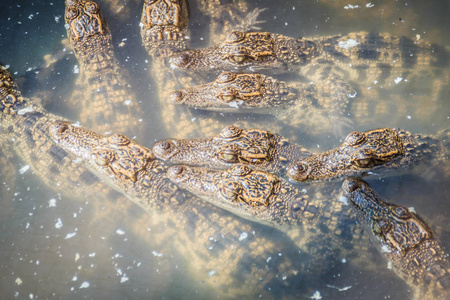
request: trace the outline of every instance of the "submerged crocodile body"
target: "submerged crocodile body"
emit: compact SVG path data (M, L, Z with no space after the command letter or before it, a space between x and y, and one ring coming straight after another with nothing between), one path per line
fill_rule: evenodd
M97 3L85 0L65 0L65 19L68 38L79 63L80 75L75 86L75 91L70 100L69 106L76 109L77 115L72 117L78 118L83 125L105 133L120 131L130 134L135 133L139 128L139 120L142 116L139 109L139 104L133 92L127 72L120 67L119 63L115 57L111 34L104 18Z
M356 97L356 91L336 76L324 74L325 79L316 84L308 83L287 84L272 77L257 73L243 74L238 74L227 71L220 74L214 82L186 88L172 93L170 99L173 103L185 105L190 107L217 111L232 112L246 112L268 114L273 114L281 121L294 128L301 128L309 133L327 133L333 131L337 133L345 126L349 126L350 121L344 117L344 113L351 98Z
M226 111L249 108L254 112L261 112L267 104L265 98L270 99L270 106L274 107L270 113L289 125L306 127L306 132L320 133L333 131L337 135L342 134L343 129L351 124L350 120L358 125L370 123L373 117L394 120L410 112L414 108L419 119L425 119L439 109L439 103L444 103L443 97L447 93L450 80L448 69L450 62L450 52L447 48L428 44L421 40L412 40L405 37L401 37L363 32L329 37L303 38L297 39L267 32L232 32L221 44L197 50L188 50L175 54L171 59L171 64L174 68L187 70L209 72L217 70L265 70L270 73L300 71L300 82L315 83L309 87L305 84L293 83L299 87L307 87L306 91L298 93L289 88L279 89L268 82L264 76L254 74L250 75L220 76L212 83L172 94L172 101L195 107ZM285 101L282 94L298 99ZM290 103L281 108L277 102ZM408 93L404 92L405 86Z
M345 139L344 143L338 147L322 153L313 155L299 161L291 165L287 169L287 176L295 181L313 181L329 179L345 176L354 176L370 172L381 172L392 169L403 168L426 159L431 165L433 160L437 163L440 162L444 165L448 165L448 144L450 140L448 129L438 134L438 138L434 138L430 136L414 135L402 129L381 128L364 132L351 132Z
M374 242L377 248L389 261L398 275L408 283L414 291L414 299L447 299L450 295L450 263L448 255L439 241L427 224L417 215L406 207L390 203L371 189L367 183L359 179L353 178L347 178L342 185L344 196L348 198L359 220L367 229L369 235L373 236Z
M255 168L273 173L279 175L284 174L287 165L312 154L304 148L277 134L268 131L256 129L242 129L236 126L227 126L220 133L212 137L195 139L169 139L157 142L153 146L152 150L156 157L163 160L178 164L184 164L201 166L213 168L224 168L232 166L237 163L248 164Z
M229 125L227 121L220 117L220 113L212 112L200 112L180 107L167 101L172 91L206 82L207 75L196 72L192 72L172 69L169 64L169 59L178 52L189 48L191 38L188 26L188 9L186 1L175 1L159 0L144 3L141 19L141 33L142 41L148 53L152 58L150 73L156 84L161 118L165 122L167 135L174 137L193 137L199 134L209 135L223 127ZM239 28L250 27L257 22L256 17L260 11L248 12L246 1L235 0L225 6L219 1L202 1L197 2L198 8L211 23L207 28L206 34L213 39L209 42L216 42L215 38L220 38L230 27ZM245 125L246 121L239 121L240 126ZM250 18L244 18L245 14L250 14Z
M165 166L155 159L150 151L121 135L102 137L89 132L89 137L97 142L104 142L99 144L94 156L95 164L108 174L99 179L95 169L81 163L70 153L73 149L64 149L61 144L55 144L52 139L58 132L55 128L55 123L73 128L77 131L82 129L64 121L58 116L50 114L41 108L39 99L23 98L7 69L1 69L0 75L1 141L7 143L1 150L8 150L10 145L14 151L46 185L68 197L79 196L83 199L89 199L102 207L97 214L99 218L110 216L112 208L122 212L127 204L136 203L147 210L146 219L156 227L163 227L163 231L147 232L145 237L153 246L157 245L162 250L173 246L183 257L189 257L188 269L193 273L192 277L213 287L227 292L227 297L234 297L252 294L270 295L270 288L296 286L299 281L296 270L302 268L302 264L298 263L287 254L280 258L276 253L288 253L293 244L285 243L284 238L257 236L250 234L256 229L253 225L202 201L187 197L165 177ZM114 181L122 188L134 196L132 201L116 193L102 179L108 180L109 175L115 175ZM73 142L86 142L76 151L81 151L85 155L92 154L89 139L74 140ZM250 233L245 243L240 237L244 233ZM102 198L108 199L111 203L105 211L106 202ZM214 276L207 275L212 270L216 270ZM7 156L2 156L2 161L11 155L8 151ZM265 260L269 257L273 257L270 263ZM177 218L172 217L176 211ZM299 290L294 293L304 293Z
M430 46L421 40L414 41L404 37L391 36L387 34L373 34L365 32L353 33L344 36L338 35L329 37L305 38L297 39L267 32L242 32L236 31L227 36L224 42L217 45L197 50L187 50L174 55L171 59L171 64L174 68L208 71L213 69L230 70L237 68L242 69L250 67L255 70L264 69L291 68L297 66L303 75L323 67L336 67L335 72L343 74L346 79L370 86L377 84L382 85L393 82L396 77L408 78L409 73L418 73L425 68L434 67L443 70L449 65L447 50L437 46Z
M229 197L224 203L240 205L234 199L242 201L240 204L250 208L247 212L254 215L254 209L260 208L259 220L286 229L289 235L295 243L305 249L305 253L313 256L301 263L309 270L309 275L304 274L305 278L313 274L323 274L333 269L344 252L355 246L353 239L361 232L354 228L354 220L349 216L344 204L338 201L326 201L331 197L326 188L311 195L298 191L281 178L266 172L253 170L246 166L239 165L229 170L222 171L230 176L242 177L241 188L232 183L221 188L220 193ZM174 179L188 175L185 171L198 170L193 167L171 167L167 172L162 162L155 159L151 151L120 135L105 137L80 127L76 127L65 122L57 122L50 127L50 135L61 147L90 162L90 164L118 187L129 195L131 199L146 209L168 212L178 220L175 224L180 231L190 220L192 211L200 212L204 216L198 226L202 228L212 226L213 231L219 230L212 235L220 234L221 228L231 226L221 221L214 225L207 223L208 215L217 208L195 198L183 199L182 192L170 179L182 185L188 182L193 183L195 178L190 178L186 181ZM211 178L211 190L207 190L207 181L205 181L205 192L210 196L214 204L220 204L215 199L219 190L214 190L212 185L218 183ZM200 171L198 179L213 174ZM269 244L274 246L272 241L267 244L259 244L262 252ZM247 284L251 284L253 276L246 276ZM257 174L258 178L251 179L248 174ZM197 244L201 239L194 237L192 241ZM264 278L262 283L256 284L260 286L270 278ZM247 253L252 257L261 253ZM323 264L324 258L329 263Z

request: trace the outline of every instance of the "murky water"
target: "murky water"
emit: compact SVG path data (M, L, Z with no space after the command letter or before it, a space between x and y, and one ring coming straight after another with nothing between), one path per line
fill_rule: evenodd
M164 227L167 222L161 219L178 216L157 216L120 197L110 199L102 195L91 197L71 195L46 186L39 178L45 174L25 168L28 163L17 159L12 160L12 172L4 166L5 154L2 150L0 175L0 295L2 299L19 298L108 298L112 299L135 298L198 299L227 298L227 291L215 289L215 278L221 278L217 271L220 267L212 261L199 268L177 240L176 232ZM448 1L349 1L262 1L249 1L251 7L270 8L261 14L261 29L291 36L314 36L363 31L387 32L414 38L419 34L422 39L444 46L449 46L450 13ZM26 97L41 91L52 90L52 100L47 106L49 112L65 115L61 108L77 75L73 71L77 61L61 42L65 37L63 1L7 1L0 2L0 62L8 64ZM287 268L296 271L297 277L285 279L286 285L273 282L273 297L278 294L287 298L314 297L313 292L317 290L324 299L411 299L411 289L388 268L386 263L372 245L361 245L355 240L355 249L348 253L339 267L311 285L312 292L294 280L302 277L300 248L278 231L250 222L242 221L251 231L246 238L235 240L231 246L249 243L258 236L274 240L282 251L273 253L271 257L283 256L293 264ZM151 146L154 141L167 137L165 126L159 116L154 82L148 73L149 59L140 41L139 26L141 6L133 1L118 1L127 4L122 12L102 9L113 34L118 59L132 75L134 85L146 113L147 135L135 137L143 145ZM431 225L446 247L450 247L450 232L446 226L450 220L449 189L447 179L434 167L395 171L383 178L372 176L367 179L374 189L395 203L411 206ZM450 126L448 82L443 94L434 99L431 91L422 97L415 98L392 118L374 119L356 123L351 130L363 130L386 126L403 128L412 132L433 134ZM311 136L300 128L285 127L279 132L317 153L340 144L346 133L341 138L331 135ZM196 21L195 1L191 1L191 38L194 48L206 45L203 35L207 26ZM60 61L46 69L43 57L47 54L59 55ZM405 89L398 88L405 97L423 91L404 84ZM378 267L367 269L356 261L371 261ZM215 241L215 247L227 247L224 239ZM243 116L228 115L230 125ZM284 80L296 80L294 75L279 75ZM256 299L263 291L248 296ZM392 109L402 104L390 103ZM205 251L215 251L206 244ZM276 275L282 283L284 274ZM341 182L330 182L338 188ZM301 184L300 188L313 188ZM385 104L387 99L378 99Z

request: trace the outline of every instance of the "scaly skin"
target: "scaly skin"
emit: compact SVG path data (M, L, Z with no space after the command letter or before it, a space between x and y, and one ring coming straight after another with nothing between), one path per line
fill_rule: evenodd
M168 177L179 186L209 202L221 207L245 218L273 226L283 231L304 251L312 256L308 271L314 274L324 274L331 271L338 262L338 258L348 254L358 246L352 243L359 242L365 238L357 232L348 236L349 230L353 231L353 217L348 215L347 207L343 202L337 201L338 193L331 185L321 184L300 191L282 178L267 172L253 169L245 165L237 165L225 170L218 170L182 165L174 165L167 171ZM327 263L323 265L324 254L327 258Z
M253 169L245 165L239 164L225 170L219 170L181 165L172 166L168 171L168 176L172 181L196 195L203 196L215 205L222 207L244 217L251 218L268 224L272 223L282 227L289 225L298 225L305 222L318 219L325 203L321 201L315 201L310 199L281 178L268 172Z
M354 176L369 172L381 172L392 169L406 167L423 159L434 160L448 166L448 153L449 131L444 131L440 134L443 138L444 143L439 139L418 135L413 135L405 130L386 128L382 128L363 132L353 132L348 135L342 145L323 153L310 156L291 165L287 169L287 173L288 177L295 181L313 181L329 179L344 176Z
M312 154L304 148L277 134L268 131L256 129L242 129L236 126L227 126L220 133L214 136L206 138L190 139L169 139L157 142L153 146L152 151L157 158L177 164L184 164L202 166L212 168L224 168L232 166L238 163L247 164L257 169L264 170L279 175L284 174L287 165Z
M368 230L370 235L373 235L377 248L390 262L398 275L408 283L415 292L414 299L447 299L450 295L450 263L448 256L440 242L426 223L420 217L403 206L392 204L371 189L367 183L359 179L349 178L344 181L342 187L344 195L349 199L359 220Z
M55 123L73 127L57 116L50 114L41 108L40 102L36 99L27 99L22 96L8 71L2 68L0 72L0 106L2 110L0 129L2 145L0 155L4 159L10 158L11 152L3 153L11 148L46 185L68 198L75 196L92 201L91 205L98 204L101 208L96 215L100 219L114 215L119 217L115 211L123 211L134 202L145 208L148 212L149 224L166 230L158 232L146 232L144 238L153 246L165 251L165 245L172 245L167 253L177 251L191 262L187 268L195 279L230 294L222 295L230 298L252 294L270 296L269 288L296 286L299 280L295 271L303 267L287 255L279 258L278 253L288 253L293 245L285 242L283 237L274 237L268 238L250 235L255 229L250 222L246 222L215 207L190 198L185 199L183 193L165 177L165 167L160 162L154 159L150 151L129 140L122 135L104 137L78 127L73 128L87 134L84 139L72 139L68 141L81 144L76 154L83 154L85 159L92 158L89 152L95 137L108 142L101 151L96 152L95 165L100 164L108 174L99 179L95 169L89 164L85 165L71 153L72 149L63 149L67 144L55 144L51 136L55 134ZM108 181L111 174L116 176L113 180L129 193L136 196L133 202L126 198L118 197L104 180ZM243 232L250 233L245 243L241 241L240 237ZM142 226L146 226L146 221L136 220ZM207 276L212 269L217 273L212 276ZM111 201L111 205L105 210L106 201ZM7 186L2 186L2 192L8 192ZM274 257L270 264L265 260L269 257ZM114 151L117 151L117 160L113 160ZM129 153L130 157L118 157ZM117 167L123 174L115 172ZM173 218L173 213L177 213L177 218ZM284 275L287 279L281 280ZM111 168L106 167L111 163Z
M25 98L18 89L9 71L1 66L0 71L0 93L1 123L0 131L3 143L12 143L12 150L44 181L47 186L55 187L62 192L70 190L71 186L80 181L84 182L84 187L90 188L98 183L98 180L90 171L81 169L72 161L66 160L67 152L59 147L55 146L53 142L49 137L47 131L49 124L62 119L60 116L54 115L47 112L43 109L39 100L35 98L31 99ZM80 193L85 192L81 188ZM1 147L10 147L8 145Z
M174 70L169 65L168 60L172 55L189 47L190 37L187 20L188 16L186 1L178 1L158 0L151 4L144 1L141 19L141 37L147 51L152 58L151 68L150 72L156 83L161 114L161 118L166 125L167 135L174 137L194 137L200 134L209 135L229 124L219 113L204 113L176 106L168 101L170 92L182 88L199 84L205 82L205 74ZM242 9L239 15L246 14L247 5L235 5L219 6L218 1L201 1L197 4L210 19L211 23L209 35L216 36L220 30L224 31L237 21L241 21L237 26L249 23L247 19L236 17L237 12ZM225 28L216 24L220 23L226 24ZM245 121L240 121L239 125L245 125ZM238 0L233 2L245 3L244 1Z
M200 71L244 69L250 67L254 70L267 69L291 69L296 66L302 74L313 80L315 71L336 67L333 71L345 78L362 84L371 86L375 84L382 85L389 83L393 83L395 78L411 79L410 72L417 74L430 66L444 70L450 64L447 59L439 60L436 52L442 52L440 57L447 57L447 50L429 46L421 41L413 41L405 37L391 36L387 34L353 33L343 36L338 35L329 37L305 38L297 39L267 32L242 32L236 31L228 35L224 42L217 45L197 50L187 50L174 55L171 59L171 64L174 68L196 70Z
M139 104L133 93L125 70L121 69L114 53L111 34L98 5L94 1L78 0L66 0L65 19L68 37L76 57L80 65L80 75L76 84L75 91L72 96L70 105L76 107L80 121L83 125L105 133L119 130L130 134L139 129Z
M226 112L246 112L272 114L281 121L295 128L301 128L310 134L334 131L337 135L342 134L342 127L349 126L350 121L343 116L350 99L357 94L350 86L333 74L323 74L322 78L319 83L313 84L300 82L289 85L272 77L257 73L243 74L238 74L227 71L220 74L215 81L173 92L169 98L173 103L180 104L195 108Z
M243 231L252 230L249 224L222 211L218 208L194 197L185 197L184 193L166 176L166 166L160 161L155 159L151 151L122 135L103 136L83 128L77 127L65 122L57 122L49 127L49 134L60 147L89 162L102 178L113 183L116 188L125 192L130 199L148 211L167 216L169 223L167 227L175 229L172 238L178 241L181 253L187 257L195 267L203 272L213 265L216 272L213 278L202 278L219 289L227 292L226 296L231 298L260 292L264 295L270 295L269 287L278 283L277 272L283 272L290 278L297 272L292 267L293 262L287 257L273 270L266 268L267 261L263 259L272 253L282 252L275 240L254 235L250 249L245 245L239 243L239 238ZM209 251L204 247L211 242L211 237L220 237L226 247ZM312 214L316 211L311 207L297 207L306 214L310 209ZM245 276L237 275L240 271L240 266L246 266ZM298 263L311 265L312 261ZM319 262L313 261L318 264L318 268L323 267Z

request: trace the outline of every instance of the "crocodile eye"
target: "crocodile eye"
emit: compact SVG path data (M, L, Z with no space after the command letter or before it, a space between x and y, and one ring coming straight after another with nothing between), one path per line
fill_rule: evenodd
M359 167L362 168L369 168L375 165L373 158L365 158L363 159L358 159L354 161L354 164Z
M220 194L226 199L230 201L236 202L238 200L238 196L240 192L241 188L240 184L236 182L230 182L225 185L219 190Z
M245 37L245 33L237 31L235 31L231 33L226 37L226 42L229 43L236 43L244 39Z
M89 2L85 4L85 10L89 13L94 14L98 12L99 10L99 9L98 5L94 2Z
M234 55L230 56L230 59L235 62L239 64L241 64L248 60L249 57L247 55L239 54L238 55Z
M228 71L222 73L217 77L216 82L219 83L226 83L231 81L236 78L236 74Z
M365 141L366 138L364 134L359 132L355 132L357 131L353 132L350 132L352 133L348 134L344 142L345 145L351 146L355 146L360 144Z
M402 207L397 207L391 211L397 217L402 219L406 219L410 217L411 214L410 213L406 208Z
M67 19L72 20L76 18L79 14L79 9L75 7L70 7L67 11L66 15Z
M114 152L107 150L100 150L96 155L95 163L96 161L97 165L102 166L108 165L110 163L114 160Z
M220 100L226 103L228 103L232 101L236 98L236 91L233 89L235 88L227 87L223 89L222 89L221 93L217 96Z
M226 139L233 138L239 136L242 132L243 131L239 128L233 125L226 127L221 131L220 136L222 138Z
M218 155L218 159L224 161L228 163L234 163L238 162L238 159L237 154L229 151L227 152L220 152Z
M382 235L382 231L380 227L377 222L374 222L373 225L373 233L376 235L380 236Z

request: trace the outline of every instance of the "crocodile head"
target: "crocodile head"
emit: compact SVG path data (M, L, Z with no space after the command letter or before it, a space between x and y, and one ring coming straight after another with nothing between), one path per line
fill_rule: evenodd
M288 177L296 181L310 181L330 179L342 176L355 176L359 174L371 171L381 171L385 169L404 167L409 164L413 158L416 142L413 136L409 133L399 129L382 128L363 132L353 132L348 135L342 145L321 154L316 154L301 160L289 166L287 170Z
M49 133L52 139L64 149L88 161L103 173L110 177L114 177L120 180L128 182L136 182L139 173L148 167L154 159L154 157L149 149L143 147L121 134L117 134L105 137L94 132L78 126L62 121L58 121L49 126Z
M397 252L403 255L407 252L426 240L433 237L433 233L427 224L418 216L403 206L387 203L386 200L372 190L367 183L362 180L350 177L345 180L342 186L343 193L351 202L352 206L357 213L359 220L363 220L364 224L373 231L373 233L379 240L382 250L388 252Z
M170 99L173 103L186 105L192 107L215 110L226 111L233 111L244 108L254 108L258 109L271 108L283 104L295 99L297 95L297 91L293 88L289 87L286 83L265 75L255 73L249 74L239 74L227 71L220 74L214 82L192 87L186 88L182 90L173 92L170 96Z
M188 10L186 0L145 0L141 17L141 36L148 53L157 57L168 57L173 54L174 49L178 49L182 50L186 48L185 40L189 34L188 29Z
M290 63L301 63L309 59L316 51L316 46L313 42L302 39L295 39L267 32L246 32L234 31L227 36L225 41L215 46L196 50L187 50L173 55L170 62L172 67L182 69L188 69L206 71L213 69L232 70L231 69L252 67L254 69L278 68Z
M105 20L97 3L89 0L66 0L65 17L66 26L68 33L69 41L70 39L72 45L76 45L79 41L83 41L85 43L100 36L110 41L111 37ZM73 48L77 51L76 47Z
M295 188L279 177L271 173L251 168L245 165L239 164L225 170L219 170L181 165L175 165L168 169L167 175L172 182L196 195L201 197L213 204L228 210L245 218L249 217L253 220L269 224L285 225L314 220L320 214L322 202L316 204L309 201L309 196L300 194Z
M155 143L152 150L156 157L176 163L214 167L230 166L237 163L242 163L256 165L267 163L273 160L278 146L274 136L271 132L257 129L242 129L236 126L227 126L219 134L213 137L205 139L168 139Z
M4 114L17 114L19 110L23 108L25 103L25 99L22 96L15 82L12 77L11 73L4 67L0 64L0 111Z
M372 232L371 237L380 252L387 257L396 272L417 291L418 299L447 299L450 294L450 263L448 256L442 245L424 220L404 206L389 203L382 197L371 189L367 183L360 179L350 177L345 180L342 186L343 194L351 203L352 209L356 212L359 222Z
M192 167L181 165L172 166L168 171L168 177L183 188L197 195L217 197L223 203L244 203L251 206L267 206L273 201L271 198L275 197L274 191L277 187L279 180L276 176L269 173L252 169L244 165L238 165L224 171L202 168Z

